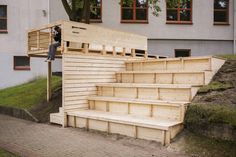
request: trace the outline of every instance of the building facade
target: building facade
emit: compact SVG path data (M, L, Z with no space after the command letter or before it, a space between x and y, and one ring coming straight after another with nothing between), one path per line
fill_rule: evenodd
M41 25L49 23L49 1L47 0L0 0L0 74L0 88L3 88L23 83L42 76L46 76L47 72L47 65L42 58L29 58L26 56L27 52L27 30L37 27ZM54 70L57 71L59 67L55 61L54 66Z
M92 17L96 19L93 24L120 30L137 33L148 37L148 49L149 53L154 54L172 57L186 55L195 56L204 55L227 54L231 54L235 52L235 20L234 4L233 0L187 0L187 2L183 4L179 4L175 7L168 6L165 0L160 0L161 11L158 16L154 16L151 9L146 6L146 0L134 0L134 3L130 5L124 4L120 5L119 0L96 0L98 4L96 9L99 10L98 14ZM51 14L50 18L52 22L61 19L69 19L66 14L60 1L56 0L50 0L50 7Z

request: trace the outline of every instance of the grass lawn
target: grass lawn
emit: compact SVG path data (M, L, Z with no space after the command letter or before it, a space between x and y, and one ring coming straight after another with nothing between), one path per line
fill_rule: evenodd
M0 157L19 157L15 155L4 150L0 148Z
M236 60L236 55L234 54L226 54L222 55L218 55L218 56L223 58L232 60Z
M31 109L34 105L38 104L43 101L46 100L47 90L47 82L46 84L47 79L45 78L40 78L35 80L34 80L24 84L8 88L0 90L0 101L1 99L0 105L3 106L18 108L23 109ZM60 87L61 87L61 77L55 76L53 76L52 79L52 89L55 90Z

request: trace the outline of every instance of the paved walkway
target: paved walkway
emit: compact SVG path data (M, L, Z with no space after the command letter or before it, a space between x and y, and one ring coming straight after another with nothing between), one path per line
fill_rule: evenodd
M70 128L62 128L56 125L40 124L18 119L3 115L0 115L0 147L10 151L21 156L30 157L184 157L184 155L173 153L175 152L168 152L166 147L162 147L159 143L119 136L117 135L102 135L101 133L97 133L87 132L80 129Z

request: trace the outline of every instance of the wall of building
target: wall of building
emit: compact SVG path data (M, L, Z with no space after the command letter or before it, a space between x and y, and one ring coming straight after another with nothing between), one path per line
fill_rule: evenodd
M209 40L149 40L148 43L149 52L153 53L151 54L166 56L171 57L175 57L175 49L191 49L191 56L203 56L210 55L225 54L229 54L233 52L233 40L228 41L220 40L222 41L216 40L217 41Z
M229 13L229 25L213 25L213 18L214 0L193 0L193 25L166 24L166 9L165 0L160 0L160 5L163 12L160 12L158 17L152 15L151 10L149 10L149 24L143 24L133 23L129 24L125 23L120 23L120 9L119 0L103 0L102 15L102 23L94 24L120 30L137 33L143 35L148 36L149 40L149 53L160 54L164 54L169 56L173 56L174 47L189 48L191 44L192 49L192 55L200 55L222 53L233 53L234 27L234 5L233 0L229 0L230 4ZM68 19L63 7L59 1L53 0L51 2L50 9L53 13L51 17L51 22L59 19ZM189 39L189 42L184 41ZM174 42L171 41L175 38ZM202 47L198 46L201 45Z
M27 56L27 30L33 28L37 27L41 25L49 23L48 4L48 0L5 0L0 0L0 5L7 5L7 13L8 33L4 34L0 34L0 44L1 42L0 51L0 88L4 88L25 82L33 79L40 76L46 76L47 70L47 65L44 61L44 59L35 58L31 58L30 62L31 64L31 71L17 71L13 69L13 56ZM59 70L58 66L54 66L54 69ZM47 13L44 16L43 10ZM57 63L54 64L57 65Z

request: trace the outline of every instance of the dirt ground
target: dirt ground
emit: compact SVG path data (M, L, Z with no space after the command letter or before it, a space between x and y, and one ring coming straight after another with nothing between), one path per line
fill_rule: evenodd
M217 91L212 91L205 93L201 93L196 95L192 103L197 103L202 104L213 105L217 104L218 105L227 106L236 107L236 64L236 60L228 60L217 73L213 78L212 81L214 81L219 82L224 84L228 84L232 85L232 88L216 90Z

